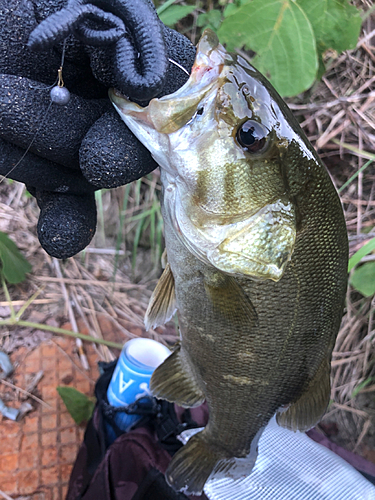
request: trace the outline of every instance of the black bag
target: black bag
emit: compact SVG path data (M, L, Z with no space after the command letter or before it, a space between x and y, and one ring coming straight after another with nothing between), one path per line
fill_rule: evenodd
M88 424L71 476L66 500L179 500L194 499L207 500L205 495L188 497L181 493L177 493L168 486L164 478L164 473L173 455L183 444L175 437L185 429L205 426L208 419L208 410L206 404L191 410L184 409L170 403L153 398L131 405L126 411L132 413L141 413L142 417L129 432L123 433L116 425L113 418L118 409L109 405L106 394L117 361L110 363L99 363L102 374L98 380L95 389L97 403L92 417ZM109 425L118 437L111 445L109 442Z

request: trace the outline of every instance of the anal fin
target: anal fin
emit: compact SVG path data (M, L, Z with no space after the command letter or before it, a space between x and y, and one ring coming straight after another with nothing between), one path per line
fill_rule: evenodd
M190 438L187 444L175 454L166 471L165 476L167 483L176 491L181 491L188 495L200 495L206 482L220 459L224 458L217 449L215 449L206 442L202 436L205 432L203 431Z
M150 385L151 391L155 397L176 403L180 406L187 408L198 406L204 402L205 397L195 380L195 377L187 362L183 360L179 345L176 350L156 369L151 378Z
M330 395L330 363L328 359L324 359L318 369L316 373L298 400L291 404L289 408L285 411L277 414L277 423L281 426L294 431L307 431L319 422L326 410L329 403Z
M172 272L168 263L167 264L159 280L151 297L145 316L144 322L147 330L151 328L155 328L166 323L173 315L176 310L176 302L174 280Z

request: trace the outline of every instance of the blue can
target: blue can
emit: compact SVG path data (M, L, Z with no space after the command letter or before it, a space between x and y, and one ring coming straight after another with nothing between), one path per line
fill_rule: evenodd
M115 369L110 383L107 390L107 395L108 401L111 405L116 407L128 405L143 397L151 395L149 388L149 383L153 372L172 352L164 345L151 339L141 338L137 338L129 341L124 345ZM124 412L120 412L115 415L115 422L118 427L125 432L142 416L138 415L129 415Z

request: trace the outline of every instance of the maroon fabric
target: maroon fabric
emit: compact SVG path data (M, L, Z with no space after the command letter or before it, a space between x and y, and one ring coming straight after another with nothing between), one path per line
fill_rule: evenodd
M121 436L109 447L103 460L97 469L91 482L89 488L82 498L83 500L131 500L138 488L150 468L156 468L164 473L171 458L167 451L163 450L157 443L154 435L148 428L140 428Z
M81 445L70 480L69 488L66 500L131 500L151 469L156 469L164 473L171 459L171 455L161 446L151 425L133 430L118 437L106 451L92 478L88 480L87 462L88 452L85 442ZM208 418L208 410L206 404L191 410L191 415L194 421L200 426L206 425ZM92 429L100 429L100 420L97 411L94 415ZM193 500L207 500L206 495L185 497ZM177 416L180 421L184 410L175 406ZM96 435L89 434L85 439L94 439Z
M375 476L375 464L358 455L347 450L337 445L331 441L326 437L315 429L312 429L306 433L312 440L321 444L331 450L350 464L355 468L360 471L364 472L372 476Z

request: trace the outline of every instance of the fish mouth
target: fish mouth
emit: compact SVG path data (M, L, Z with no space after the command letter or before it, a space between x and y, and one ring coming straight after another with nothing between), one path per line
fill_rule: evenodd
M108 91L109 98L117 111L122 118L125 115L133 116L137 116L139 120L144 120L147 124L147 107L143 107L131 101L128 97L123 94L118 90L114 88L110 88Z
M152 99L146 108L132 102L125 96L115 89L109 89L109 97L119 114L136 136L137 130L141 125L151 128L160 133L169 134L176 131L189 122L196 112L200 102L211 90L219 85L219 79L231 57L219 43L217 36L210 30L205 30L198 45L196 57L189 79L182 87L172 94Z

